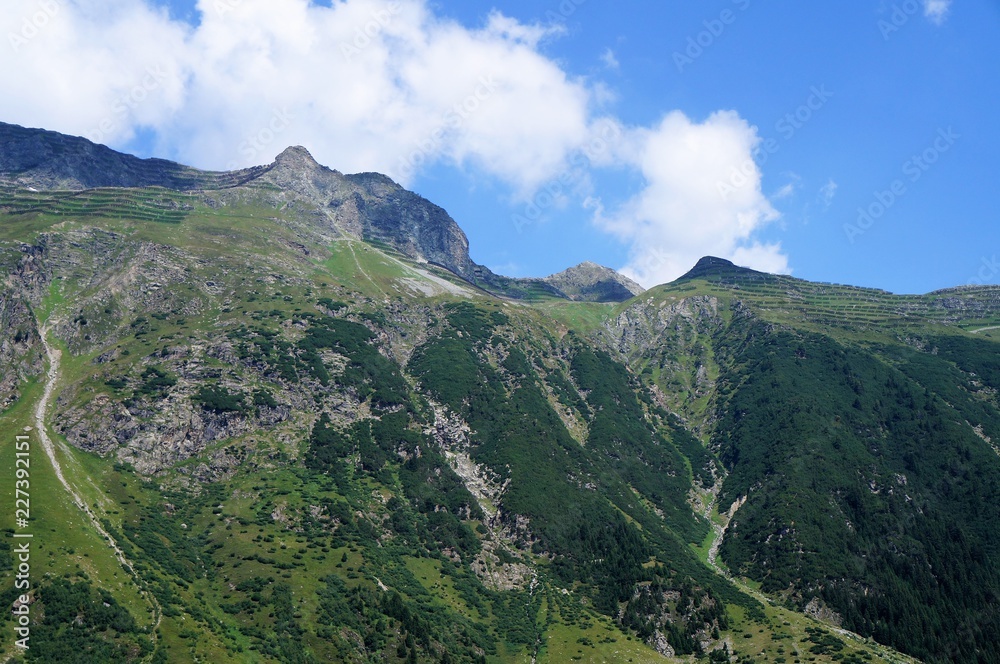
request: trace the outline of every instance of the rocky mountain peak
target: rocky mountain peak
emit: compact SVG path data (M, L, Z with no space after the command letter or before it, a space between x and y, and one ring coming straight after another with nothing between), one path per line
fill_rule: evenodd
M299 146L290 146L278 155L275 160L275 165L290 168L302 170L314 170L323 168L305 147Z
M296 200L305 203L299 229L315 242L341 237L382 242L416 261L436 264L496 294L520 299L539 286L551 295L576 300L615 302L627 300L644 291L641 286L611 269L588 261L546 279L509 279L471 261L467 236L445 210L377 172L346 175L320 164L304 146L289 146L270 164L229 172L204 171L162 159L143 159L116 151L83 138L0 122L0 184L41 191L160 187L210 197L214 206L228 197L238 200L254 197L261 203L281 208Z
M544 281L557 289L573 300L601 301L614 302L627 300L644 292L644 288L632 280L612 269L592 262L587 261L544 279Z
M750 276L755 275L764 276L764 274L748 268L738 266L726 259L711 256L707 256L700 259L692 269L677 280L684 280L735 275Z

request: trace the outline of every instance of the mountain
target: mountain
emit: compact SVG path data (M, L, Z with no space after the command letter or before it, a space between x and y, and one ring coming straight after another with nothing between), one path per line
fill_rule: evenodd
M207 172L159 159L139 159L75 137L0 122L0 183L19 190L84 192L75 196L63 196L69 201L88 200L87 190L160 188L194 195L221 206L238 197L252 196L268 205L299 205L300 230L328 239L343 237L385 243L408 258L439 265L474 284L497 293L516 298L540 296L568 297L545 280L505 278L471 261L467 235L443 209L394 183L390 178L373 172L347 176L318 164L304 147L289 147L270 165L230 172ZM601 299L628 300L638 286L612 271L590 272L591 282L574 282L574 299L587 292ZM0 206L18 212L54 203L30 199L25 201L0 191Z
M163 162L144 162L68 137L7 126L0 148L0 368L0 454L11 477L0 489L9 505L33 492L29 519L8 516L7 534L32 535L30 589L15 586L22 538L0 537L1 596L12 608L0 638L5 654L37 662L637 662L689 661L998 662L1000 459L1000 287L957 288L916 297L766 274L707 257L676 282L644 290L613 271L588 262L546 279L518 280L494 275L470 261L465 236L446 212L377 174L344 175L317 164L304 148L288 148L273 164L235 174L208 174ZM15 621L30 624L30 650L16 650Z
M709 256L700 259L692 269L680 277L677 281L688 281L703 278L719 279L726 277L743 280L768 280L772 275L737 266L729 260Z
M643 288L632 280L609 268L590 262L585 262L543 280L556 288L570 299L577 301L620 302L628 300L644 292Z
M133 188L160 187L181 191L200 189L213 189L235 185L250 178L261 169L248 169L231 178L222 173L205 172L160 159L142 159L120 153L82 138L0 122L0 171L4 180L21 188L43 190L77 190L113 187Z

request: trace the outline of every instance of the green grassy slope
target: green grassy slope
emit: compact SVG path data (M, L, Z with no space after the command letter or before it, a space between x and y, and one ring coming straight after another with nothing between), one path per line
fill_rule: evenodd
M722 477L723 447L706 448L719 399L710 385L724 383L735 365L710 322L649 343L660 355L619 354L593 338L629 307L553 301L543 296L529 306L490 296L431 266L416 264L376 244L341 239L328 242L303 229L300 209L277 207L248 191L218 207L202 198L157 190L101 190L66 196L5 191L0 219L0 258L64 354L57 398L49 420L73 482L136 566L131 577L38 460L36 648L26 661L54 661L72 650L81 662L410 662L662 662L652 643L682 661L729 651L744 661L902 659L872 644L839 636L799 613L764 605L708 567L694 549L712 538L712 525L688 503ZM732 288L701 282L672 286L648 297L712 296L725 299L718 321L733 322ZM26 427L41 390L37 373L2 417L4 433ZM870 350L904 376L915 358L892 355L891 334L861 331L858 342L890 344ZM0 644L13 654L13 622L0 628ZM722 495L739 494L737 463ZM970 350L938 344L944 353L971 358ZM747 575L737 554L725 549L726 561ZM704 427L692 432L682 417L701 417ZM976 359L975 370L987 376L993 365ZM10 458L14 441L7 435L0 450Z
M994 528L1000 488L1000 462L995 441L1000 432L996 343L987 329L999 312L996 288L970 288L919 296L896 296L879 291L817 284L720 265L711 265L618 307L603 336L615 341L647 382L660 387L669 405L701 433L726 470L716 503L720 512L739 507L726 532L720 556L732 571L801 610L819 600L844 626L929 661L995 661L996 622L991 609L1000 590L995 564L999 550Z

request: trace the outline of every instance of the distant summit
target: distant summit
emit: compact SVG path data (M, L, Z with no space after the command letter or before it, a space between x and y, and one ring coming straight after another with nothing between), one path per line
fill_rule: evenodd
M612 269L587 261L544 279L545 282L556 288L572 300L607 302L618 302L627 300L644 292L644 288L632 280Z
M275 158L275 164L287 165L295 167L316 168L321 166L319 164L305 147L299 146L290 146Z
M728 260L716 257L708 256L699 260L692 269L680 277L677 281L711 278L730 278L735 277L744 278L768 278L772 275L736 265Z

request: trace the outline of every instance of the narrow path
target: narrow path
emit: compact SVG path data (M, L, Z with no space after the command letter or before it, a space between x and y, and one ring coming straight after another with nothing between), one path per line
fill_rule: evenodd
M986 327L970 331L971 334L977 334L981 332L989 331L994 330L1000 330L1000 326L989 326L991 327Z
M362 275L384 296L388 295L385 291L363 268L356 252L353 242L349 241L346 241L357 268L361 275Z
M51 464L56 477L76 504L87 516L98 533L108 542L125 571L138 581L134 566L113 538L102 525L98 517L66 479L56 453L56 445L49 436L46 425L48 410L59 380L60 370L61 351L53 347L47 340L48 327L38 326L39 334L49 362L43 395L36 405L34 416L37 433L43 449ZM156 631L161 622L162 610L154 595L140 583L140 593L153 606L154 621L151 632L151 638L155 649L157 637Z

